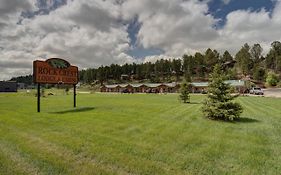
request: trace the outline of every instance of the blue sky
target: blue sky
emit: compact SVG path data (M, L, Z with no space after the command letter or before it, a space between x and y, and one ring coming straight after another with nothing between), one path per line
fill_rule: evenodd
M218 24L223 26L225 23L226 15L233 11L240 10L245 10L258 11L262 9L266 9L266 11L272 11L276 2L277 1L269 0L230 0L229 3L225 4L222 0L211 0L208 4L210 13L216 18L222 19L220 20L222 21Z
M198 51L203 52L208 48L216 49L221 53L227 50L233 55L247 42L251 45L259 42L263 48L265 54L269 51L271 42L281 39L281 2L277 0L23 0L0 0L0 80L10 78L14 76L32 73L32 60L37 59L44 59L52 57L59 57L64 58L77 65L82 69L104 65L138 62L154 61L158 59L179 58L184 54L193 54Z

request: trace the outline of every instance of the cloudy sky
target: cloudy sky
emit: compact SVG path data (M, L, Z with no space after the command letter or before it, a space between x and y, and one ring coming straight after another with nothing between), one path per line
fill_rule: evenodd
M227 49L234 55L246 41L250 44L260 43L266 54L272 41L281 40L281 2L277 0L0 0L0 80L7 80L14 76L32 74L32 61L36 59L44 59L52 57L66 58L70 63L78 65L80 69L115 63L121 64L135 62L152 61L158 58L181 57L184 53L191 54L197 51L203 51L210 47L221 52Z

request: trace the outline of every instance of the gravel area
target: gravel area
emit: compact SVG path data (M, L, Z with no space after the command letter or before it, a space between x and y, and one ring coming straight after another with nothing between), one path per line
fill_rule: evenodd
M264 90L264 96L267 97L274 97L281 98L281 88L270 88L266 89L262 89Z

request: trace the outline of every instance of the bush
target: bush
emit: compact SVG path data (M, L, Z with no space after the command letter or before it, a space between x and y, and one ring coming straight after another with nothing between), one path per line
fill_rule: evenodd
M66 95L68 95L70 88L69 90L69 86L66 86L65 91Z
M219 65L216 65L211 76L210 81L208 87L208 94L207 98L204 102L202 109L204 116L210 119L232 121L239 118L243 110L241 105L239 103L233 102L232 101L236 96L232 96L231 93L231 89L230 85L224 82L225 78L221 72L220 67Z
M186 82L183 82L181 85L180 92L180 96L179 96L182 102L186 103L190 103L190 97L189 93L190 89L190 84Z
M264 81L265 77L265 73L267 73L264 71L266 70L260 67L259 68L255 67L254 69L253 78L256 80L260 81Z
M266 81L267 85L272 86L276 86L278 84L279 80L279 79L278 75L273 72L269 72L267 76Z

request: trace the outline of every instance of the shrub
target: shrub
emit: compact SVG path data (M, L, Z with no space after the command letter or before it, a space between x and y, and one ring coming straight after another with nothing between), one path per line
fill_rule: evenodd
M231 93L231 89L230 85L224 82L225 78L221 72L219 64L218 66L217 64L214 68L213 72L210 77L210 81L208 87L208 93L207 98L204 102L202 109L204 116L210 119L232 121L239 118L243 110L241 105L238 103L232 101L236 96L232 96Z
M266 81L267 85L272 86L276 86L278 84L279 80L279 79L278 75L273 72L269 72L267 76Z
M189 93L190 89L190 84L186 82L183 82L181 85L180 92L180 96L179 96L182 102L186 103L190 103L190 97Z
M281 88L281 83L280 81L277 85L278 88Z
M66 95L68 95L70 88L69 90L69 86L66 86L65 91Z
M254 69L253 78L256 80L260 81L264 81L266 72L264 71L266 70L260 67L257 68L256 66Z

